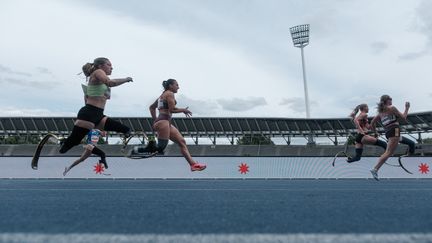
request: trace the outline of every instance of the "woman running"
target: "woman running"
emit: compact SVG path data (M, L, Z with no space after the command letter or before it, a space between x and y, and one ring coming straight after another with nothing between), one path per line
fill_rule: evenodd
M387 143L379 139L372 136L368 135L370 129L370 125L368 119L368 113L369 109L367 104L360 104L353 110L350 116L355 124L357 129L357 134L355 138L355 156L351 158L350 156L347 160L347 162L350 163L360 160L362 155L363 149L363 145L373 145L380 146L386 151ZM357 116L357 114L360 110L360 112Z
M87 63L81 68L88 81L88 86L83 85L83 89L85 96L85 106L79 110L72 132L68 138L63 142L59 152L63 154L65 153L73 147L81 143L82 139L93 129L95 128L106 131L113 131L123 133L125 137L130 137L130 128L119 122L105 116L103 112L107 101L110 97L110 88L129 82L133 81L131 77L119 79L111 79L107 76L111 75L113 69L110 61L107 58L101 57L95 59L93 63ZM98 151L92 151L97 155L101 156L102 154ZM106 163L105 166L107 168Z
M105 154L102 150L97 147L97 144L101 136L106 136L106 132L105 131L101 131L98 129L93 129L88 133L87 137L86 144L84 147L84 151L79 159L75 160L69 167L66 167L64 173L63 171L63 176L64 176L74 167L85 160L92 154L96 154L100 155L100 158L99 163L103 164L105 169L109 168L108 167L106 162L106 158Z
M373 174L374 179L378 180L378 171L388 158L393 155L397 147L399 142L409 145L409 154L413 154L415 151L415 143L411 140L400 136L400 128L398 118L406 120L408 112L410 107L410 103L408 102L405 103L405 110L402 114L397 108L392 105L392 98L388 95L382 95L379 102L377 106L378 114L371 122L371 127L374 132L376 129L376 122L381 121L385 131L385 135L388 140L387 150L381 155L375 167L371 171L372 176Z
M162 155L170 139L171 140L180 146L181 152L189 164L192 171L200 171L205 169L206 165L194 161L190 154L185 140L177 128L173 126L171 122L173 113L184 113L188 117L192 116L192 112L188 110L188 107L184 108L177 108L176 106L175 93L177 93L179 86L176 80L172 79L168 79L162 83L164 90L158 99L149 107L151 115L154 121L153 128L157 134L158 138L158 142L156 146L147 146L146 148L137 146L132 150L132 154L151 152L156 152ZM156 109L160 112L156 118Z

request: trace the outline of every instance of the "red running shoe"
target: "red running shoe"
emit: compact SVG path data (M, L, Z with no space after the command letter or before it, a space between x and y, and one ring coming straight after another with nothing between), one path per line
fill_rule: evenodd
M192 173L194 171L201 171L205 169L206 169L206 165L205 164L201 164L196 162L196 164L195 162L192 166L191 164L191 169Z

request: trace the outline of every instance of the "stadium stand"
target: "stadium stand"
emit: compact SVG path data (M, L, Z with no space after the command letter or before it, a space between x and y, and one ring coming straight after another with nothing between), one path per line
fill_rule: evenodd
M193 156L332 156L346 147L337 141L345 141L349 135L356 132L355 126L349 118L312 119L286 118L231 118L202 117L198 118L174 118L173 123L187 139L192 139L194 145L189 146L190 151ZM41 137L49 132L61 137L69 135L75 119L71 117L0 117L0 141L9 136L19 136L23 137L36 136ZM421 143L422 135L432 131L432 111L430 112L412 113L408 115L407 121L400 121L402 133L409 136ZM133 134L139 137L143 134L147 136L154 135L151 127L152 119L147 117L113 117L132 128ZM234 145L238 138L253 135L259 135L271 138L283 138L287 145ZM0 156L31 156L37 145L14 145L0 144ZM317 138L327 138L335 145L319 145L315 146L291 145L291 138L302 137L306 138L311 135ZM108 156L122 156L120 145L101 145L106 152ZM41 156L58 156L58 146L47 144L42 152ZM363 156L378 156L383 152L381 148L373 146L367 146ZM165 156L181 156L179 148L175 145L168 145ZM70 151L66 156L79 156L83 149L78 146ZM198 145L199 138L209 138L213 145ZM217 144L218 138L228 139L232 145ZM401 145L396 153L401 154L405 153L406 149L405 145ZM423 151L432 151L432 146L423 145ZM353 153L355 148L349 145L348 152ZM119 137L117 133L110 133L109 137ZM379 125L378 132L383 136L383 129Z
M207 137L216 145L217 138L222 137L228 138L233 145L238 137L250 135L260 135L268 137L283 137L289 145L292 137L307 137L311 136L329 138L336 146L338 143L338 138L345 138L356 131L355 126L349 118L312 119L288 118L211 118L207 117L191 118L176 118L172 122L186 138L192 138L195 144L198 144L198 138ZM74 117L0 117L0 138L17 135L35 135L42 136L48 133L52 133L61 136L67 136L73 127ZM432 129L432 111L428 112L412 113L408 115L407 121L401 121L401 129L403 134L409 134L417 136L417 140L421 141L421 134L426 133L430 133ZM134 134L144 133L146 136L153 135L153 131L151 127L152 119L148 117L113 117L116 119L129 126ZM380 125L377 131L382 135L383 131ZM119 136L115 133L110 133L110 136Z

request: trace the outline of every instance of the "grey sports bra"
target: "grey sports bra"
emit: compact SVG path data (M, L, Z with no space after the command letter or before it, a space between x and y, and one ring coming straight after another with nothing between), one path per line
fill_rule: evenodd
M157 108L160 110L161 109L168 109L169 107L168 108L168 103L167 101L160 98L158 100L158 104Z
M397 122L397 118L396 115L392 114L386 114L381 117L381 121L384 127L388 127L392 125Z
M158 100L158 104L157 108L160 110L161 109L168 109L169 107L168 108L168 103L167 101L162 99L163 98L159 98ZM176 104L177 104L176 100L175 103Z

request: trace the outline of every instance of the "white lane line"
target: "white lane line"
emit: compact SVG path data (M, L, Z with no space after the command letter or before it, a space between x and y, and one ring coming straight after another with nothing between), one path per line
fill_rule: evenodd
M110 243L149 242L172 243L186 243L205 242L220 243L224 242L249 243L253 243L264 242L268 243L279 242L310 242L353 243L370 243L374 242L387 243L424 243L432 241L432 233L406 233L384 234L371 234L367 233L361 234L272 234L50 234L28 233L0 233L0 242L5 242L16 243L21 242L38 243L42 242L47 243L80 242L106 242Z
M126 191L124 190L131 191L290 191L294 192L311 191L317 191L317 189L301 188L302 189L266 188L259 189L241 188L228 188L224 189L210 188L156 188L15 188L0 188L0 191ZM416 188L404 189L398 188L390 189L380 189L376 188L372 189L371 188L357 189L332 189L326 188L325 191L369 191L395 191L399 192L408 191L432 191L432 188Z

